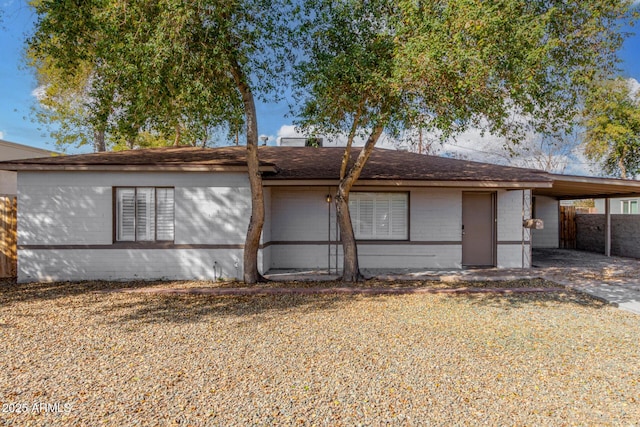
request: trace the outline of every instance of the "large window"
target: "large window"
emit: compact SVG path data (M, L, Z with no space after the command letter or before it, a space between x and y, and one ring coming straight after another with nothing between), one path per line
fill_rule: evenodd
M408 193L352 192L349 197L349 207L356 239L367 240L408 240Z
M621 209L623 214L637 214L639 213L638 208L638 201L636 200L624 200L622 201L621 202Z
M134 187L116 188L116 241L174 241L174 188Z

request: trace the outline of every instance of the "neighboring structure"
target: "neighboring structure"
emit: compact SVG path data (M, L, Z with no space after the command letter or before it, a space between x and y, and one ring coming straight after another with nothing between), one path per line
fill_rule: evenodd
M102 279L210 279L242 276L243 245L250 214L251 200L244 147L188 148L153 149L26 160L0 164L0 168L17 171L19 200L18 225L19 281ZM427 156L392 150L375 149L351 194L350 203L361 268L410 269L437 269L488 266L515 268L530 267L531 233L522 223L531 218L531 196L536 197L536 214L557 211L557 198L577 191L574 181L539 171ZM343 148L279 147L259 147L266 215L259 256L260 271L279 269L307 269L340 270L343 260L332 197L336 192ZM543 239L545 230L537 230L533 237ZM360 150L354 149L352 162Z
M640 198L633 198L629 197L627 198L614 198L610 199L610 214L640 214ZM590 213L602 214L605 213L605 199L594 199L595 205L595 211Z
M7 161L31 158L51 156L57 153L50 151L11 142L0 140L0 161ZM0 195L8 195L15 196L17 193L17 175L15 172L0 170Z
M17 201L16 197L17 191L17 172L0 170L0 277L4 278L16 276L17 264L17 255L16 222ZM50 156L54 154L53 152L11 142L0 140L0 161L6 161L37 157Z

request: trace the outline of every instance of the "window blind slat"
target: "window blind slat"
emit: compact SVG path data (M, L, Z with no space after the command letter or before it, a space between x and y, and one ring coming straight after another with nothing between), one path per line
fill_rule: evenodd
M408 238L408 227L407 214L408 210L407 201L407 194L402 194L393 198L391 202L391 236L395 239L403 240Z
M174 240L174 189L166 188L160 188L156 190L157 201L156 226L157 240Z
M359 202L359 231L361 236L365 237L373 237L374 233L374 203L372 199L360 199Z
M383 196L376 199L375 206L375 236L379 238L384 238L390 236L390 211L389 206L390 202L388 198Z
M136 221L136 232L138 241L150 241L155 240L155 205L154 188L138 188L136 192L136 206L137 210Z
M119 188L116 195L117 203L117 222L118 226L117 237L116 235L118 241L135 241L135 189L131 188Z

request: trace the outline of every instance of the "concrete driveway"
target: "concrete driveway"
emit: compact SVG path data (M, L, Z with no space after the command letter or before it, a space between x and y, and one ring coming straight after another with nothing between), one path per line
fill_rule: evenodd
M586 293L615 305L623 309L640 314L640 260L632 258L613 257L607 257L601 254L575 250L561 249L534 249L532 273L538 276L570 287Z

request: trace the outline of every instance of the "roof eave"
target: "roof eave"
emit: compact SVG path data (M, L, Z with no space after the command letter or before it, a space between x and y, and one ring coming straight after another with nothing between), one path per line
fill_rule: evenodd
M1 166L2 170L19 172L26 171L40 172L47 171L113 171L136 172L245 172L248 170L246 165L235 165L231 166L217 165L116 165L54 165L32 164L7 164ZM274 173L278 170L273 166L259 166L260 172L269 172Z
M506 189L552 188L552 181L521 181L517 182L507 181L478 181L444 180L433 181L425 180L407 180L359 179L354 186L380 186L403 187L439 187L462 188L483 188ZM272 179L264 178L263 185L268 187L287 186L335 186L340 182L336 179L332 180L324 179Z

